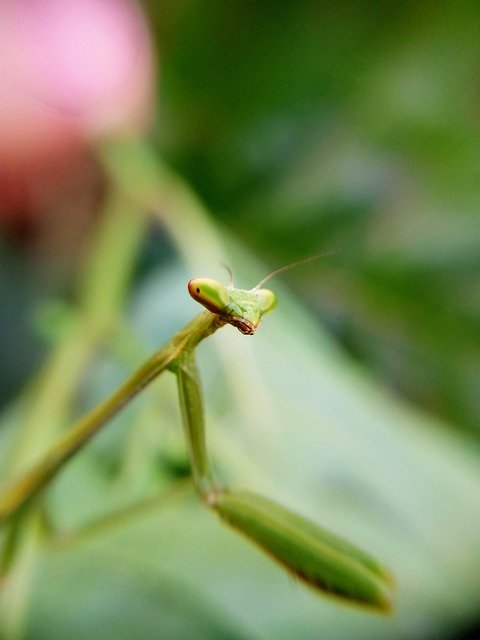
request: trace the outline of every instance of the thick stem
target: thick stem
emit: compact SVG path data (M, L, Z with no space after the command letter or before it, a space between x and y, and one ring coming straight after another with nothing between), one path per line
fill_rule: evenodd
M11 478L27 469L46 451L68 417L72 401L87 364L97 345L114 323L122 303L145 231L147 220L138 207L129 202L114 185L109 194L87 257L87 266L79 284L78 309L74 329L61 339L35 382L31 407L28 418L19 430L7 456L2 475ZM40 544L37 524L41 518L38 509L33 509L23 518L13 519L6 537L16 540L14 546L5 545L1 550L2 586L0 593L0 637L10 640L20 637L25 624L28 599ZM4 505L7 513L14 515L25 502L33 485L20 481L21 492L16 482L12 486L13 492L0 497L0 523Z
M22 520L12 525L9 534L14 537L11 561L12 565L5 568L2 578L0 605L0 637L4 640L19 640L24 637L26 625L26 612L30 594L31 580L38 558L38 550L41 540L41 532L42 526L40 509L34 509Z

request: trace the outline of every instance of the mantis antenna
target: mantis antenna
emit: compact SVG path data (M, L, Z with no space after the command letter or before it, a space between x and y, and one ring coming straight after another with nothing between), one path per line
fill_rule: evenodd
M275 270L262 279L253 289L253 291L257 290L261 287L268 281L280 273L284 272L293 268L300 265L313 261L320 258L329 256L338 252L338 250L331 250L331 251L320 253L294 262L279 268Z
M221 265L227 272L229 275L229 280L227 286L227 288L232 288L233 286L234 281L233 272L229 265L223 262L222 261Z

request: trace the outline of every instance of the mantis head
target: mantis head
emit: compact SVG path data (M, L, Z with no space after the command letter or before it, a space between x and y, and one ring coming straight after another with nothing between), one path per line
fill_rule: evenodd
M207 278L197 278L189 281L188 288L190 295L207 309L238 329L242 334L253 335L259 326L262 316L274 308L276 304L276 296L272 291L256 287L250 290L235 289L232 285L226 286L215 280Z
M193 298L207 309L238 329L244 334L253 335L259 326L262 316L273 309L276 305L276 295L268 289L261 288L266 282L276 275L297 266L327 255L331 255L334 251L315 255L279 268L269 274L264 278L251 290L236 289L231 282L226 286L216 280L205 278L198 278L190 280L188 284L188 291ZM232 279L230 268L228 270Z

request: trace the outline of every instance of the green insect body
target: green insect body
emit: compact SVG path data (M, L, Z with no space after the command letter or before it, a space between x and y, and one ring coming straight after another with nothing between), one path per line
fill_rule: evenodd
M190 295L207 309L238 329L242 333L246 335L253 335L258 328L263 315L273 309L276 305L276 295L268 289L260 289L256 287L250 290L237 289L230 285L226 287L216 280L205 278L197 278L189 281L188 288Z
M261 548L296 576L315 589L385 611L391 608L391 578L389 572L368 554L310 521L257 494L224 487L216 478L211 467L206 443L203 401L199 375L195 362L195 349L199 342L229 322L243 334L253 335L260 325L262 317L276 306L276 295L271 291L260 287L273 276L313 257L275 271L250 290L237 289L232 284L224 285L215 280L204 278L191 279L188 285L189 294L211 313L201 313L176 334L155 353L112 394L83 417L53 445L52 449L29 470L0 489L0 526L12 521L47 486L73 455L77 452L128 402L164 371L169 370L176 376L182 419L188 444L193 481L199 495L207 507L216 511L220 518Z

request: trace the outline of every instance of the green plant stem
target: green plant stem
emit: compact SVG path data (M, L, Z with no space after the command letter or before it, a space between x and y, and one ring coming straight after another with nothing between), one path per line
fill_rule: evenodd
M86 260L86 268L79 282L78 313L71 331L61 339L33 385L29 385L29 416L12 445L10 454L6 457L7 463L2 470L3 477L14 477L30 466L47 449L70 413L70 406L86 367L97 345L115 320L126 293L134 264L144 233L147 219L114 187L108 197ZM0 636L6 640L13 640L22 636L30 586L41 543L38 527L41 517L39 509L33 509L21 517L16 517L10 522L2 550L2 588L0 592ZM15 516L21 515L14 509Z
M41 542L42 519L40 509L33 509L23 519L10 527L9 537L13 538L12 547L8 550L11 555L8 571L4 571L0 579L0 639L5 640L17 640L24 637L26 624L25 617L30 592L32 572L35 566L38 555L38 549Z
M157 218L161 218L185 263L199 272L205 269L207 274L213 265L225 263L229 260L217 231L210 221L209 215L204 205L189 184L178 174L166 166L157 156L152 146L143 140L133 139L109 139L98 147L98 154L112 180L127 198L155 214Z
M70 406L84 371L97 345L112 327L121 308L126 293L137 254L145 232L146 219L115 189L108 199L91 248L87 255L87 265L79 280L79 300L77 317L71 332L64 336L37 377L37 381L29 418L13 443L7 467L3 472L4 477L12 476L31 465L48 446L68 417Z

